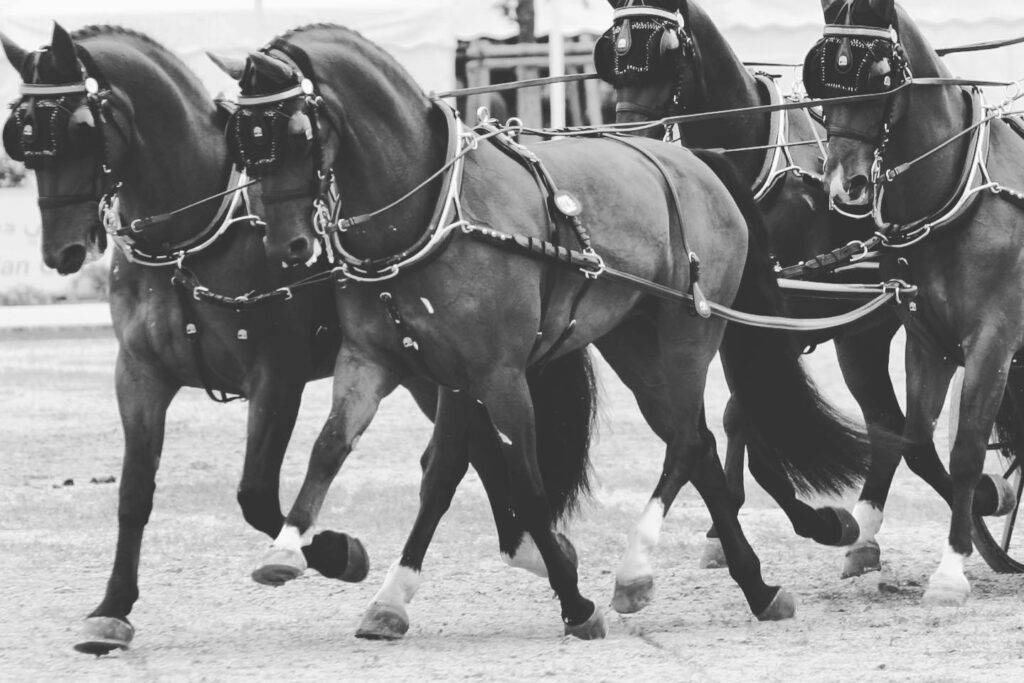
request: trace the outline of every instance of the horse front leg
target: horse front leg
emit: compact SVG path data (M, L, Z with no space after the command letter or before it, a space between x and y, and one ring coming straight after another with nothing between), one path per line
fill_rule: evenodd
M895 472L901 460L900 452L884 446L879 434L900 434L906 430L906 421L897 400L888 368L892 338L899 324L893 321L860 334L842 337L835 342L838 361L846 384L860 407L866 423L871 444L871 463L858 501L852 510L860 533L845 554L840 577L849 578L880 569L880 548L875 538L883 522L883 511ZM919 453L920 449L914 449L909 463L922 478L937 487L941 476L936 470L937 454L933 462L929 461L926 453ZM941 463L937 463L938 469L944 474Z
M281 465L297 418L304 386L302 369L296 368L287 380L271 369L258 374L250 384L248 395L247 443L242 475L237 494L237 499L245 519L251 526L274 539L280 532L284 521L279 494ZM357 538L336 531L326 530L316 534L309 545L303 546L302 552L308 566L327 577L358 583L366 577L369 565L365 549ZM279 585L283 582L278 574L261 567L251 573L254 581L267 585Z
M276 586L301 575L308 565L302 548L311 543L312 530L333 479L375 414L381 400L397 386L398 379L385 365L357 350L343 344L335 366L332 409L314 445L300 491L281 529L259 567L253 572L272 579Z
M135 630L127 618L138 597L138 567L144 528L148 521L152 508L156 474L163 445L166 411L180 385L152 366L133 359L122 349L118 356L115 371L116 392L125 438L125 447L119 491L118 514L118 535L114 563L102 602L86 619L75 649L84 653L100 655L117 648L126 649L133 637Z
M436 419L431 442L422 459L423 469L420 492L420 505L415 521L400 558L389 570L384 583L371 602L356 633L358 638L393 640L403 637L409 627L408 607L422 582L422 563L437 526L449 507L455 491L467 472L469 461L467 446L468 424L474 415L479 416L479 406L448 390L441 389Z
M963 571L963 561L972 552L971 528L976 489L982 480L982 473L988 442L1004 392L1015 347L1005 341L1010 337L997 327L985 331L983 337L975 342L964 345L967 350L965 361L964 380L959 406L959 424L950 457L950 473L953 485L948 545L944 548L940 564L931 577L923 599L926 604L959 606L965 603L970 594L970 585Z

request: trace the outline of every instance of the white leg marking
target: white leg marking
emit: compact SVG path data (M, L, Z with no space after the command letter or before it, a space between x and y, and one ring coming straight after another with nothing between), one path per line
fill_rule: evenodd
M956 552L952 547L947 545L944 549L942 557L938 567L930 579L928 588L929 592L934 589L959 592L965 596L970 593L970 585L963 571L964 556Z
M502 560L509 566L524 569L540 577L548 577L547 569L539 550L530 534L523 531L521 542L513 557L501 552Z
M866 501L858 501L855 505L852 513L859 526L859 536L857 542L862 543L875 540L876 535L880 529L884 516L883 511Z
M396 563L390 568L382 586L374 597L372 601L392 605L405 606L409 604L418 590L422 580L421 573Z
M300 534L297 527L285 523L272 545L276 547L291 550L295 552L301 552L301 548L310 544L315 533L315 527L310 527L305 534Z
M643 577L653 576L653 570L650 563L650 552L658 545L664 514L664 507L661 500L657 498L652 498L645 508L638 522L630 534L626 551L616 573L616 578L619 583L627 583Z

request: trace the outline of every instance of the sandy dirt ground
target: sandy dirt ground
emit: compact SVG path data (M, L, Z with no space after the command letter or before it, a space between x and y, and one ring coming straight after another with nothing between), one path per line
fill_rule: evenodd
M412 628L401 643L366 642L353 638L360 616L398 553L416 511L419 455L431 428L405 393L391 396L343 469L325 505L322 525L358 534L368 548L373 568L363 584L343 584L312 573L279 589L255 585L247 576L269 541L246 526L233 498L244 449L244 405L214 406L197 389L182 392L171 408L155 506L141 555L141 597L132 615L137 631L132 650L97 659L71 650L79 620L99 602L113 555L116 525L116 484L91 484L90 478L119 475L122 440L112 388L115 342L105 332L84 337L0 338L0 679L90 678L95 679L363 679L784 680L1021 680L1024 675L1024 577L994 574L976 555L967 562L974 593L964 609L927 609L920 604L925 582L939 559L950 513L940 499L903 467L898 474L881 535L887 590L879 590L879 574L839 581L840 551L795 537L780 511L748 476L748 499L740 517L769 581L783 584L799 598L797 618L781 623L757 623L726 571L696 568L709 517L691 486L684 490L666 522L655 560L656 601L641 613L624 618L608 611L609 635L603 642L564 639L555 601L545 580L503 566L482 488L473 474L464 482L428 553L424 583L410 610ZM593 453L595 494L567 529L581 555L581 591L603 606L610 602L614 568L631 524L641 511L660 470L662 447L641 419L631 396L602 365L601 430ZM329 386L322 382L310 386L282 474L286 506L298 488L313 439L328 408ZM810 359L816 376L841 405L853 409L827 347ZM716 363L708 394L709 414L722 447L723 382ZM901 379L902 353L897 349L892 366ZM940 423L940 452L947 441L943 419Z

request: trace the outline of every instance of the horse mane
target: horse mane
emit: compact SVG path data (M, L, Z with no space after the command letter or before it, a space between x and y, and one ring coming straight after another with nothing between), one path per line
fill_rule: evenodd
M193 71L177 54L147 34L137 30L119 25L107 24L90 24L73 31L70 35L74 41L111 37L115 38L120 37L132 39L157 52L168 61L167 66L175 67L186 81L177 81L177 86L183 88L191 86L194 95L205 101L210 99L205 87Z
M394 77L399 77L412 86L417 93L422 95L422 89L405 67L390 54L376 43L352 28L332 22L314 22L293 28L277 36L267 44L271 47L280 47L281 43L289 45L302 52L306 63L301 65L304 72L309 67L309 75L313 75L312 63L303 49L291 40L316 30L339 31L359 45L374 54L378 59L380 66L392 70Z

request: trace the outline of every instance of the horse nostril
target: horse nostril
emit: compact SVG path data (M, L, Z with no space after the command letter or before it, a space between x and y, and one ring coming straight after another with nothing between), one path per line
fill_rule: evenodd
M309 239L304 236L300 236L291 240L288 245L288 260L292 263L299 263L304 262L309 258L311 245Z
M82 267L86 257L86 250L84 246L79 244L75 244L66 247L60 251L58 257L57 270L59 274L64 275L75 273Z
M862 175L857 175L850 180L847 193L850 200L855 201L861 198L861 196L865 194L868 188L868 180L866 176Z

